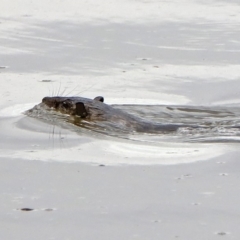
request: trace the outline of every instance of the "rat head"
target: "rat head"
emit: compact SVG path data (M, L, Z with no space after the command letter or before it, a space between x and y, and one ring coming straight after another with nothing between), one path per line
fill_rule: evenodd
M60 112L64 114L67 114L82 117L80 118L84 118L88 116L89 114L85 105L87 105L90 101L94 101L103 102L104 100L104 98L100 96L96 97L94 100L78 97L45 97L42 99L42 103L43 103L52 109Z

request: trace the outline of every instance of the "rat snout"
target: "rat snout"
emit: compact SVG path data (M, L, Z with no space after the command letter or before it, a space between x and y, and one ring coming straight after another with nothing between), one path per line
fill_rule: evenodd
M42 99L42 103L45 103L49 101L50 97L45 97Z
M56 98L54 97L45 97L42 99L42 103L43 103L49 107L54 107L56 102Z

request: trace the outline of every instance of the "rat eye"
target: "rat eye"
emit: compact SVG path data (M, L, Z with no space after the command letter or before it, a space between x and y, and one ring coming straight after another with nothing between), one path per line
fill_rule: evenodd
M69 103L65 101L62 103L62 106L65 108L69 108L70 107L70 103Z

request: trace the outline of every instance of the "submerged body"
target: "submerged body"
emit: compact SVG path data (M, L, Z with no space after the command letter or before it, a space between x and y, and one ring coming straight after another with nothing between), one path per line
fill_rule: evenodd
M154 123L150 122L130 114L126 112L104 103L103 97L96 97L95 99L91 99L79 97L61 97L58 96L54 97L46 97L42 99L42 103L48 107L52 110L66 114L74 117L74 123L78 125L77 123L81 122L82 120L90 122L106 122L117 127L128 131L145 132L150 133L163 132L167 132L176 131L182 125L170 124L166 124Z
M53 123L55 125L73 129L82 133L87 133L85 130L106 135L130 139L132 136L135 141L140 135L144 140L148 139L148 134L157 135L153 137L153 141L160 138L165 139L166 135L172 136L176 139L195 141L228 141L239 141L240 109L236 108L227 108L217 107L213 108L205 107L171 106L159 106L135 105L137 106L110 105L103 103L103 97L97 97L93 99L78 97L47 97L43 98L41 103L38 104L31 109L25 112L26 116L37 118L49 123ZM144 119L145 115L149 120Z

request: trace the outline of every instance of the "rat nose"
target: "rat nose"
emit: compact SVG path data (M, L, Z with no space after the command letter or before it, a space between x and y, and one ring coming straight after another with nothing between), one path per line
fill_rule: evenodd
M42 99L42 103L43 103L48 106L50 107L53 106L54 102L55 104L55 98L51 97L45 97Z
M43 103L47 102L49 99L49 97L44 97L42 100Z

